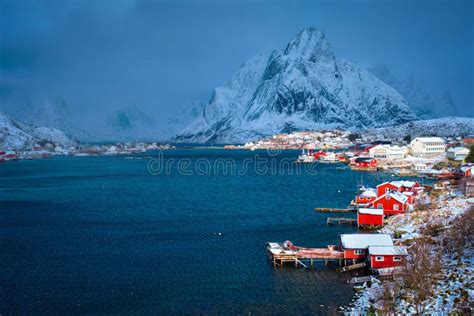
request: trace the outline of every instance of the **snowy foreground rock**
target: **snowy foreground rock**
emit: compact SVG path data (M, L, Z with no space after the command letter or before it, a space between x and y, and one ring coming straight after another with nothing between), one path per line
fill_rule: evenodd
M25 149L32 148L37 142L49 142L65 147L74 146L76 143L61 131L53 128L45 127L38 127L21 123L11 118L4 113L0 113L0 149Z
M336 58L323 32L314 28L307 28L302 31L289 43L284 51L274 51L269 55L261 54L244 63L234 77L224 86L216 88L209 103L198 118L187 128L176 137L176 141L189 142L240 143L266 136L294 130L341 129L364 129L398 125L417 119L403 97L395 90L367 71L347 61Z

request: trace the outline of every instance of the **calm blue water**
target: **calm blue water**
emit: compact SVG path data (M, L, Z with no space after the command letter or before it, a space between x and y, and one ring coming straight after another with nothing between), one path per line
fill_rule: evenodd
M186 176L178 173L174 164L169 175L151 176L147 170L148 159L129 160L122 157L57 157L52 159L0 163L0 276L0 313L201 313L325 313L328 308L349 303L354 291L344 283L348 277L321 266L312 270L288 268L274 269L266 258L265 245L266 241L283 241L288 239L299 245L320 246L337 243L339 233L356 230L346 226L325 226L327 214L315 213L312 208L319 206L345 207L355 193L357 182L363 174L365 184L375 184L391 177L381 173L359 173L340 168L344 165L318 165L315 173L289 174L287 164L282 173L257 175L253 163L245 175L217 174ZM232 158L240 168L244 161L255 156L270 158L265 151L198 150L176 150L164 152L164 160L188 158L192 166L199 159ZM286 152L276 157L276 161L297 156L298 152Z

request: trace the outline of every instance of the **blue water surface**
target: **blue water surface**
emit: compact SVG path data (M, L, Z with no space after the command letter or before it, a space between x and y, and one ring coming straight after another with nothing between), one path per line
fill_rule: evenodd
M245 163L249 169L243 174L216 172L188 175L179 174L177 163L170 163L168 171L155 176L149 173L149 153L130 159L120 156L86 157L56 157L49 159L0 163L0 276L0 313L75 313L220 314L245 313L268 314L325 313L350 302L354 293L352 288L346 284L347 277L321 265L314 269L274 268L266 257L265 242L290 240L299 245L318 247L338 243L338 234L357 231L353 226L326 226L327 214L313 212L315 206L345 207L353 197L362 174L366 185L373 185L392 177L384 173L365 173L352 171L342 164L317 164L310 172L303 169L299 173L292 164L283 163L278 172L256 172L255 156L268 160L261 163L269 169L283 160L294 159L299 152L287 151L276 155L262 151L183 149L162 152L163 161L176 162L186 158L192 171L197 161L207 161L211 164L221 157L233 162L238 170Z

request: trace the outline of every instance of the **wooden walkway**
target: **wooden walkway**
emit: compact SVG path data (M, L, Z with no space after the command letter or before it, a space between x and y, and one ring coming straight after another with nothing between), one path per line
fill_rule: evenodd
M313 209L315 210L313 211L320 212L331 212L342 213L346 213L355 211L357 210L352 209L330 208L324 208L318 207Z
M329 261L337 261L340 266L342 264L344 257L343 251L328 248L309 248L297 247L293 250L287 250L277 246L267 247L268 255L274 266L282 267L286 263L293 263L296 267L301 266L307 268L313 266L315 262L322 261L326 266ZM268 243L270 244L277 245L277 243Z
M328 217L327 220L327 225L341 224L356 225L357 225L357 219L353 218L337 217Z

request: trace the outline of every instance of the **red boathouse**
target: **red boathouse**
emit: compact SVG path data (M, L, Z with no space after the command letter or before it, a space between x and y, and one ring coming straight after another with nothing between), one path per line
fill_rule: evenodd
M394 246L390 235L386 234L341 234L341 245L344 255L344 259L348 259L357 260L364 259L368 257L368 247L377 245L384 246Z
M356 169L360 169L373 170L377 168L377 161L375 158L367 157L359 157L354 160L354 166Z
M384 210L382 209L368 208L360 208L359 210L358 208L357 218L357 222L359 227L364 226L375 227L379 226L383 226L384 220Z

